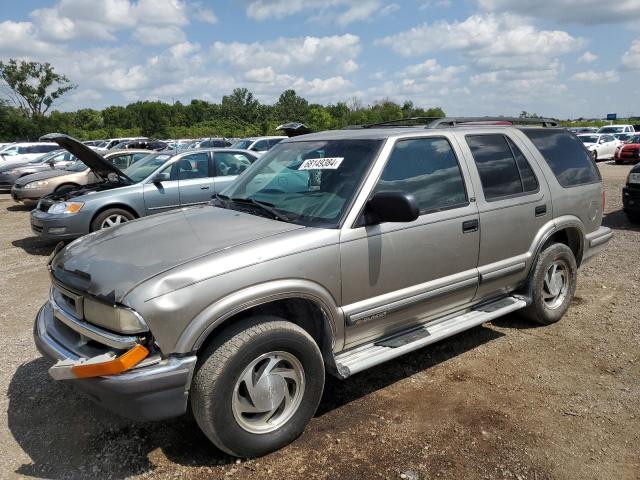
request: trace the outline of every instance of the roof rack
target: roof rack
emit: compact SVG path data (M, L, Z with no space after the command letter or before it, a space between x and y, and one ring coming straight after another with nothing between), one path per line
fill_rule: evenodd
M493 117L489 116L483 117L411 117L370 124L360 125L345 127L347 129L356 129L406 127L415 127L424 124L426 128L432 128L453 127L461 125L512 125L516 124L527 125L540 125L544 127L557 127L559 124L558 120L549 118L526 118L497 116Z

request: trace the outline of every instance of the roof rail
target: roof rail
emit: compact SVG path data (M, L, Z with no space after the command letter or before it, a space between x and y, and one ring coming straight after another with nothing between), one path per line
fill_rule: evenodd
M494 117L488 116L483 117L410 117L369 124L348 126L343 129L357 129L405 127L415 127L424 124L426 128L433 128L452 127L464 124L481 125L511 125L515 124L532 125L541 125L544 127L557 127L559 124L558 120L547 118L527 118L498 116Z

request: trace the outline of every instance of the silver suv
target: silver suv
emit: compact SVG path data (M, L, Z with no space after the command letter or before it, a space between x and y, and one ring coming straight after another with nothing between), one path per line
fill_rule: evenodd
M137 419L161 419L184 414L189 403L199 426L213 443L229 454L245 457L259 456L287 445L301 434L319 404L327 373L343 378L517 310L541 325L559 321L569 307L576 287L577 268L604 248L613 233L601 225L604 198L600 174L580 140L550 120L537 119L538 125L518 119L445 118L414 126L386 124L305 135L283 141L258 160L209 205L177 210L86 235L53 254L50 266L53 281L48 302L38 311L34 335L41 353L57 362L49 369L53 379L71 382L104 407Z

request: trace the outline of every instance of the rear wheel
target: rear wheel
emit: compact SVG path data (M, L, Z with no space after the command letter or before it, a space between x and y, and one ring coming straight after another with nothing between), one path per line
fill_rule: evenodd
M531 278L530 290L533 303L524 310L523 314L530 319L538 323L547 325L559 321L567 310L573 298L575 292L577 276L577 266L573 251L567 246L559 243L550 245L540 253Z
M100 230L124 223L133 219L136 217L130 212L123 209L117 209L109 209L102 212L92 221L91 227L91 231L95 231Z
M300 435L316 410L324 387L324 365L321 353L313 338L303 329L294 324L273 316L262 316L243 320L225 330L202 352L194 376L190 394L192 411L199 426L209 439L220 449L232 455L243 457L261 456L288 445Z

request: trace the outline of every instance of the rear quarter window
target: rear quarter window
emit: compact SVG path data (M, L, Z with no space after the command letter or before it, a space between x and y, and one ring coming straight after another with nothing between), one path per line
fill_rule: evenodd
M565 130L536 128L538 129L523 129L523 131L539 151L553 172L561 186L565 188L600 182L601 178L597 168L579 139Z

